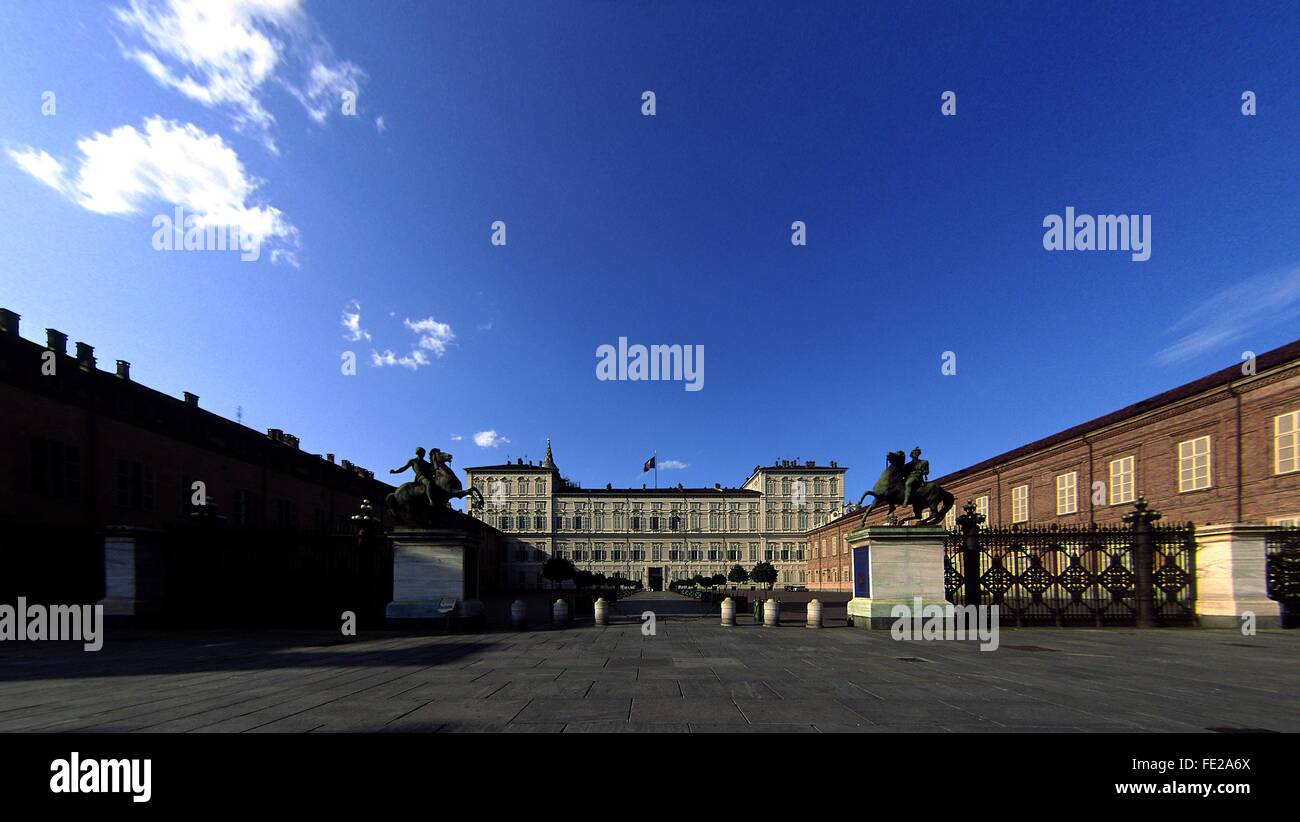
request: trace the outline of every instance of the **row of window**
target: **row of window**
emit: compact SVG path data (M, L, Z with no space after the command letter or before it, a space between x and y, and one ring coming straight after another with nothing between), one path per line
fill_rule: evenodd
M1177 458L1178 493L1186 493L1209 489L1212 485L1212 440L1208 434L1178 443ZM1274 417L1273 444L1273 468L1276 475L1300 471L1300 410ZM1105 490L1104 504L1113 505L1132 503L1135 499L1135 457L1128 455L1108 461L1107 469L1108 484ZM1078 513L1078 471L1071 471L1055 476L1056 515L1060 516ZM1030 520L1030 491L1028 483L1014 486L1011 490L1011 523L1022 523ZM983 495L975 500L976 510L987 517L988 497ZM956 510L947 515L947 525L955 525Z
M555 556L579 562L622 562L699 561L756 562L762 560L772 562L801 562L805 558L802 545L790 543L760 547L756 542L745 548L735 544L725 549L720 545L712 545L707 549L695 546L684 548L676 544L666 549L660 544L653 544L648 552L643 545L623 546L606 548L603 544L598 543L593 546L580 545L570 549L560 547L555 550ZM544 562L548 556L543 549L518 544L513 553L514 562Z
M547 526L547 518L544 514L504 513L489 510L484 516L485 521L502 531L545 531ZM707 530L701 526L703 519L697 514L690 515L689 532L718 531L758 531L759 519L757 514L751 512L746 519L732 513L726 519L721 515L709 515ZM633 515L627 518L628 530L634 532L682 531L686 522L679 516L662 517ZM557 514L549 520L556 531L582 531L587 524L595 526L591 529L598 532L607 531L605 515L599 512L590 520L579 514L569 515ZM812 523L808 511L795 514L783 513L779 516L769 513L766 519L768 531L807 531ZM614 512L612 520L612 531L624 531L624 516ZM823 524L833 512L816 512L816 524Z

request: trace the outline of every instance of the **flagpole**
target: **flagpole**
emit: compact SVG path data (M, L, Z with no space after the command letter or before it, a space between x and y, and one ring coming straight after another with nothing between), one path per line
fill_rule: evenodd
M655 479L655 488L657 491L657 472L658 468L657 457L657 448L654 452Z

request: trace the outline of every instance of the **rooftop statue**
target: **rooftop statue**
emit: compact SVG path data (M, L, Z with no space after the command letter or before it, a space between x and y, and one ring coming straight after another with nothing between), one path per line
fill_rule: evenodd
M483 503L482 495L477 488L464 489L459 479L449 465L453 458L452 454L433 448L429 453L430 460L425 459L425 448L417 447L415 455L402 466L391 470L390 474L400 474L412 469L415 476L413 481L405 482L386 497L386 506L397 522L406 525L433 527L449 519L450 500L469 497L471 506L478 509Z
M873 501L862 514L861 525L865 525L868 517L875 509L884 504L888 506L888 512L891 518L896 507L911 505L914 515L903 520L916 519L922 526L940 523L954 504L954 496L940 485L928 481L929 462L921 458L921 448L911 450L911 459L905 462L903 450L891 451L886 454L886 466L873 488L863 494L856 506L860 508L868 495L874 497ZM929 518L921 515L927 508L931 512Z

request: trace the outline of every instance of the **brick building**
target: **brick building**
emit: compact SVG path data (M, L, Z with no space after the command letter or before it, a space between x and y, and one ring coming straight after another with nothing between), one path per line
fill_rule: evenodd
M1251 370L1244 362L936 479L956 496L957 504L944 523L951 528L960 505L972 500L990 525L1037 524L1071 526L1118 523L1141 495L1170 522L1296 524L1300 519L1300 344L1299 340L1258 356ZM809 587L849 591L851 575L845 535L857 527L862 514L849 513L807 532ZM886 513L882 509L871 514L870 523L884 523Z
M274 428L264 435L198 407L198 397L187 393L179 400L132 381L129 363L118 360L115 374L97 369L93 347L78 341L74 355L66 354L67 336L50 328L44 346L19 337L19 314L0 308L0 417L6 421L0 433L0 523L98 529L114 525L164 528L190 520L195 482L202 482L208 500L231 528L279 528L330 531L347 530L363 499L373 500L377 513L391 486L374 479L372 472L351 464L300 450L298 438Z

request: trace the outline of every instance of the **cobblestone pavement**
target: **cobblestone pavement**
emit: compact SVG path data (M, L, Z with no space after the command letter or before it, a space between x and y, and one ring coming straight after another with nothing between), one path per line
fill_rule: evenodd
M746 615L735 628L722 628L702 605L666 595L644 595L620 602L625 620L611 626L451 635L387 630L351 638L323 632L157 632L109 630L103 651L88 654L72 643L0 642L0 731L232 732L437 731L575 732L580 731L939 731L1193 731L1247 729L1300 732L1300 632L1267 631L1253 637L1207 629L1002 629L1000 650L982 653L974 642L894 642L887 631L757 627ZM643 635L640 610L656 610L655 634Z

